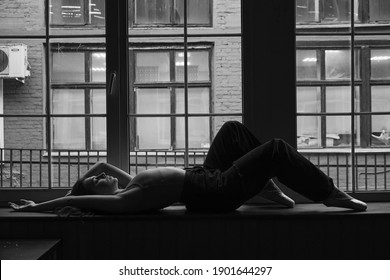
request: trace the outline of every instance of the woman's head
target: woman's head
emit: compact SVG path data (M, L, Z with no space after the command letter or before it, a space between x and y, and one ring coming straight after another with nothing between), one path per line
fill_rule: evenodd
M73 195L77 196L82 195L106 195L115 194L118 190L118 182L117 178L112 177L105 174L106 173L102 173L96 176L92 176L82 180L78 180L75 184L72 189L67 195Z

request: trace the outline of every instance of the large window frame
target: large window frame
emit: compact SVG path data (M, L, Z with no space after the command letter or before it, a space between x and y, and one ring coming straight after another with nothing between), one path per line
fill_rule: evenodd
M83 91L84 109L84 127L85 131L84 136L84 146L76 147L73 150L83 150L87 151L94 150L106 150L104 146L93 147L93 121L97 118L106 118L105 113L97 114L93 114L92 103L92 95L94 90L106 90L106 81L101 81L97 82L93 81L92 68L93 54L98 53L105 53L105 48L103 44L65 44L58 43L50 45L50 57L53 64L53 55L57 53L77 54L79 53L83 54L84 60L82 64L83 66L84 76L83 81L78 82L72 81L67 81L63 82L59 81L52 81L51 86L51 99L53 103L53 96L56 90L74 90ZM52 150L55 151L68 150L57 146L56 147L54 123L53 122L52 133ZM66 115L67 118L80 118L80 115L74 116L70 115ZM55 116L54 105L52 106L53 114Z
M176 98L180 91L184 92L185 86L184 78L177 80L177 66L175 66L175 56L178 52L183 53L183 47L179 45L171 44L162 48L155 44L150 45L134 45L130 46L130 65L134 65L130 72L131 78L134 82L130 84L129 94L130 102L130 112L137 115L138 117L143 116L137 110L136 106L137 102L137 92L149 89L161 89L169 92L169 114L153 114L145 117L166 117L170 118L171 133L170 136L170 144L168 149L155 149L158 150L163 150L182 151L186 149L177 145L178 141L176 133L177 129L177 125L175 117L170 116L178 113L177 110ZM136 74L136 55L139 53L149 53L154 53L168 54L169 60L169 81L155 82L137 81ZM213 44L201 44L193 44L188 46L188 53L195 52L200 52L207 53L208 59L207 68L208 66L208 80L198 81L187 80L188 90L199 88L207 89L209 105L204 114L210 114L214 112L213 105L213 71L211 67L213 55ZM143 150L139 145L137 137L138 130L136 120L132 118L130 126L130 152ZM212 137L212 132L211 117L209 117L208 126L208 132L209 136L208 143L211 143ZM189 150L207 150L205 146L196 148L189 146ZM154 150L147 148L145 150Z

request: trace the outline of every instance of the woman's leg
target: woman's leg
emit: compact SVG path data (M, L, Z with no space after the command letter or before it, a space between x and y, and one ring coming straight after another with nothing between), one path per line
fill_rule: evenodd
M236 121L228 121L222 126L212 142L206 158L203 165L205 169L220 169L221 171L225 171L233 165L233 162L257 147L261 144L258 139L254 136L248 128Z
M283 184L295 191L314 201L327 201L325 205L351 208L357 210L365 210L365 204L352 198L336 188L333 183L333 180L324 173L287 143L280 139L274 139L254 149L234 162L234 167L226 171L226 176L231 176L231 174L238 171L247 189L245 190L248 199L259 192L259 186L276 176Z
M260 141L255 137L249 129L242 124L236 121L227 121L221 128L215 137L212 143L204 163L204 167L207 169L219 169L223 172L233 166L234 161L240 158L249 152L261 145ZM269 182L264 182L266 183L257 186L257 193L264 198L289 207L294 207L295 203L292 199L285 195L270 178Z

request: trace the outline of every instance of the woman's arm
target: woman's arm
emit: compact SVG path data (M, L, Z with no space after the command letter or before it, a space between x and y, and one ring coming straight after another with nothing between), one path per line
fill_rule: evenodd
M116 214L137 212L143 210L142 195L142 191L138 188L127 190L125 194L113 195L94 195L72 196L67 196L39 203L36 203L30 200L21 199L21 204L18 204L10 202L9 206L18 212L42 212L51 211L68 206L75 207L81 209L90 210L98 212L111 213Z
M121 169L114 166L110 164L103 162L97 162L79 179L82 180L92 176L96 176L102 173L102 172L106 173L106 174L117 178L119 186L124 187L126 187L128 184L132 179L132 177L126 172Z

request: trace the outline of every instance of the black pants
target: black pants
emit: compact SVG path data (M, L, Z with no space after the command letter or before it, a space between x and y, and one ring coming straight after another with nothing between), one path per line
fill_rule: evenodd
M215 196L211 195L214 201L208 207L216 208L208 210L231 210L238 207L247 200L259 193L268 181L274 177L291 189L314 201L322 201L330 194L334 186L332 179L326 175L308 160L296 151L297 150L281 139L274 139L268 142L261 144L257 139L245 126L238 122L230 121L223 125L213 141L204 163L204 169L209 170L221 170L221 182L218 191L212 190L208 190L211 192L217 192L219 196Z

